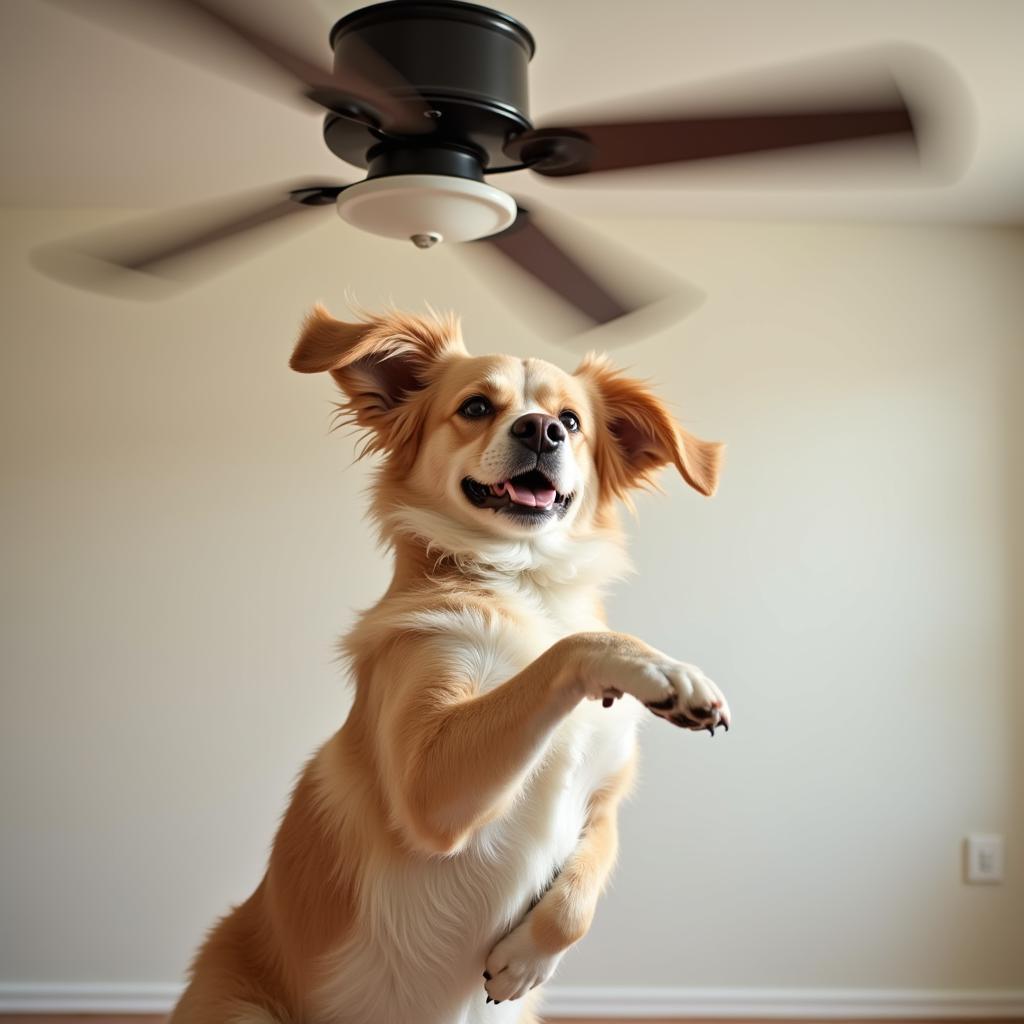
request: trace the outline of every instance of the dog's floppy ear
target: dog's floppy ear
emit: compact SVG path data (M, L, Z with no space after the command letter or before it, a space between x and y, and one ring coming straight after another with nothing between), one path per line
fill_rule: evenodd
M679 426L663 404L642 381L627 377L616 370L604 356L589 354L575 373L591 386L596 411L601 420L604 434L596 439L595 450L598 473L604 486L617 496L624 497L630 489L650 484L655 470L673 463L687 483L703 495L710 496L716 491L724 447L721 443L704 441Z
M352 323L337 320L318 304L307 317L290 362L291 368L302 373L330 372L347 399L344 407L354 422L363 427L380 431L392 425L403 402L429 383L438 364L446 355L465 354L456 318L419 317L394 311Z

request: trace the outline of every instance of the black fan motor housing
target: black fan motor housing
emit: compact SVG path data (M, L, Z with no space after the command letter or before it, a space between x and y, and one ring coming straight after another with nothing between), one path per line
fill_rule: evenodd
M324 124L325 141L332 152L353 166L369 168L369 177L402 173L446 173L479 179L487 169L509 163L503 151L508 140L532 128L528 112L528 64L535 51L534 38L520 22L502 13L458 0L391 0L352 12L333 25L330 37L336 68L359 64L359 53L367 46L387 61L429 106L424 116L432 122L428 132L398 140L348 118L329 113Z

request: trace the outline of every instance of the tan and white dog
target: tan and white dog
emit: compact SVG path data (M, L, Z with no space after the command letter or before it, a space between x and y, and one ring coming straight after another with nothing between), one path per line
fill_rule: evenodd
M343 393L342 416L366 431L368 450L381 456L371 511L396 560L391 587L344 641L355 682L355 702L345 724L314 756L301 775L276 837L265 877L252 895L214 927L194 962L191 981L171 1019L174 1024L524 1024L535 1020L528 995L549 978L565 951L585 934L616 854L616 808L631 782L638 720L650 712L684 729L729 728L729 710L719 689L698 669L606 627L601 588L626 565L615 505L662 466L673 465L702 495L714 492L721 449L682 430L643 384L619 374L604 358L590 357L571 375L541 360L468 355L455 320L389 314L344 324L317 307L305 325L290 364L299 372L330 372Z

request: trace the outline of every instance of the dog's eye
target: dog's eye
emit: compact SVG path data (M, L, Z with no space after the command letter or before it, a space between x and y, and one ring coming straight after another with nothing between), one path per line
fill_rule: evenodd
M485 417L489 415L493 412L493 408L490 402L487 398L478 395L468 398L462 405L459 410L460 415L468 419L473 419Z
M574 433L580 430L580 423L578 415L573 410L565 410L561 412L559 419L569 433Z

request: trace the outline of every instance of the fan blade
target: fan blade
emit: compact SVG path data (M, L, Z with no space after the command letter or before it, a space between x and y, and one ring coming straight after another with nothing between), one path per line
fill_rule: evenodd
M349 111L354 100L357 108L367 105L381 128L400 134L415 134L427 131L431 126L423 115L428 106L421 100L400 100L391 95L389 89L403 89L408 93L414 91L391 66L366 46L361 49L359 59L360 67L347 66L329 73L272 39L203 0L163 0L196 9L298 79L305 88L305 95L325 108L344 114Z
M433 126L424 115L427 105L389 63L367 46L351 51L358 53L357 61L332 71L318 64L261 30L244 22L220 5L203 0L158 0L149 11L168 15L191 35L207 37L211 28L240 43L249 51L254 51L297 82L302 95L322 107L344 116L372 125L390 133L416 135L432 130ZM69 0L49 0L54 4L75 14L98 20L168 49L152 26L146 26L146 10L136 5L118 10L118 4L103 3L86 5Z
M914 141L914 123L905 103L857 109L833 109L782 113L599 123L563 129L541 129L519 136L508 153L531 165L532 170L547 176L565 176L664 165L890 135L902 135ZM554 151L545 156L546 147Z
M576 309L594 323L606 323L625 315L637 308L592 275L581 263L539 226L537 219L527 208L520 206L515 222L503 232L479 240L515 264Z
M955 73L942 59L921 48L894 44L836 53L764 68L688 87L688 97L661 93L613 104L614 113L596 118L584 115L564 118L563 126L529 131L509 141L504 152L545 176L559 176L620 171L760 154L843 143L862 143L857 152L865 158L884 155L894 167L902 155L910 155L920 170L934 171L935 148L954 126L949 119L958 106Z
M665 273L662 269L616 246L612 240L585 232L562 216L554 217L531 201L528 207L520 203L516 221L505 231L459 248L465 253L471 245L495 252L534 279L586 321L589 329L601 325L601 346L607 348L633 341L689 314L703 299L703 293Z
M32 252L33 265L50 277L94 291L150 296L166 294L167 289L159 287L160 282L178 282L198 276L187 271L191 263L228 240L239 239L259 228L282 222L312 222L311 210L331 204L345 186L296 183L291 186L213 202L144 217L67 242L48 245Z

